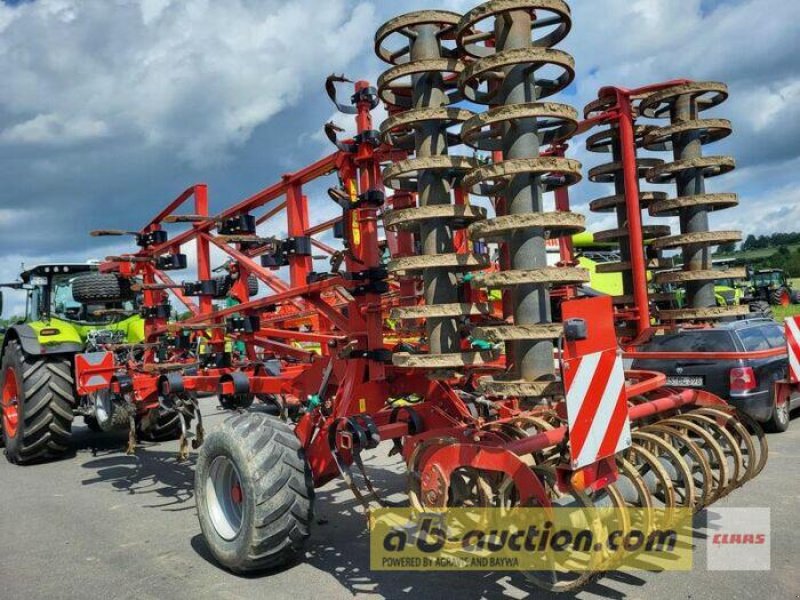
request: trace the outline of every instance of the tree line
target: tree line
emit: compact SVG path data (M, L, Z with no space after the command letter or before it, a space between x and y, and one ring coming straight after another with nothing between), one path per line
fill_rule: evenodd
M778 248L782 246L786 246L800 244L800 232L794 232L792 233L776 233L768 235L763 235L757 236L750 234L741 245L740 250L745 251L773 248ZM719 252L723 252L722 247Z

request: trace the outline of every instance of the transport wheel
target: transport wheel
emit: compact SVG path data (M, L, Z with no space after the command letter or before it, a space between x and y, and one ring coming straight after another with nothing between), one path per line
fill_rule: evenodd
M134 296L129 279L122 278L113 273L89 273L76 277L73 282L72 291L74 299L82 304L111 303L132 300Z
M137 431L138 437L147 441L158 442L168 441L177 439L181 436L182 430L180 421L181 415L176 411L168 410L160 407L155 409L155 414L150 418L148 422L141 421L137 422Z
M244 413L234 415L225 420L219 428L208 434L199 452L195 475L195 493L200 524L206 542L217 561L227 569L239 573L278 568L294 561L301 553L310 533L314 493L311 473L298 440L290 428L281 421L259 413Z
M73 382L69 359L57 356L33 358L25 355L17 341L9 341L2 363L2 417L6 456L10 463L23 464L58 458L68 453L73 416Z

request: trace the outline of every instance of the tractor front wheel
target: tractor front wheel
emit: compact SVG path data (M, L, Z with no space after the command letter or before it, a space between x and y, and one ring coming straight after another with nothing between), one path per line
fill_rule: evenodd
M8 342L2 362L2 426L6 457L11 463L25 464L62 457L68 452L74 405L73 382L69 359L57 356L34 357L26 355L17 340Z
M277 568L289 564L300 555L310 532L314 494L311 473L298 439L287 425L278 420L259 413L243 413L231 416L217 429L208 435L199 452L195 475L195 496L200 524L207 545L218 562L236 574Z

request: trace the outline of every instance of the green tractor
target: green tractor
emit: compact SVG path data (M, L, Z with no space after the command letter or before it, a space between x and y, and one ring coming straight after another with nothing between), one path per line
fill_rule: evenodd
M26 316L24 320L5 329L0 352L0 388L2 392L2 413L0 442L10 463L24 464L57 458L67 453L74 417L82 416L86 425L94 431L108 431L128 426L128 414L117 411L102 394L78 397L73 376L75 354L99 351L111 344L136 344L144 340L144 321L139 315L137 295L131 290L131 281L110 273L100 273L94 264L58 264L40 265L21 272L20 281L0 286L27 292ZM165 413L146 421L147 431L140 432L149 439L169 439L181 435L178 415Z
M749 291L747 301L751 303L756 302L767 303L774 306L786 306L796 303L800 303L800 293L792 289L791 283L782 269L767 269L753 270L748 268Z

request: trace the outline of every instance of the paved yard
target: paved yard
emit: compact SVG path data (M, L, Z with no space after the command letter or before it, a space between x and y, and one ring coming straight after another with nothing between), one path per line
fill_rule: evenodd
M465 600L481 598L545 598L546 593L523 591L521 578L495 573L370 573L364 521L355 510L352 498L337 481L317 493L317 524L305 562L284 571L260 577L239 577L221 570L212 562L199 533L192 488L193 462L177 463L175 443L150 445L131 458L122 452L122 437L98 436L76 426L76 456L59 462L20 469L0 459L0 599L187 599L331 599L357 596L415 600L446 598ZM692 573L631 573L610 575L577 594L577 598L670 599L800 598L798 515L800 511L800 419L795 418L789 433L770 436L770 461L760 477L717 504L735 507L771 507L772 526L772 570L768 572L707 572L704 541L699 540ZM397 480L394 467L376 470L377 483ZM210 415L209 426L220 420L222 415Z

